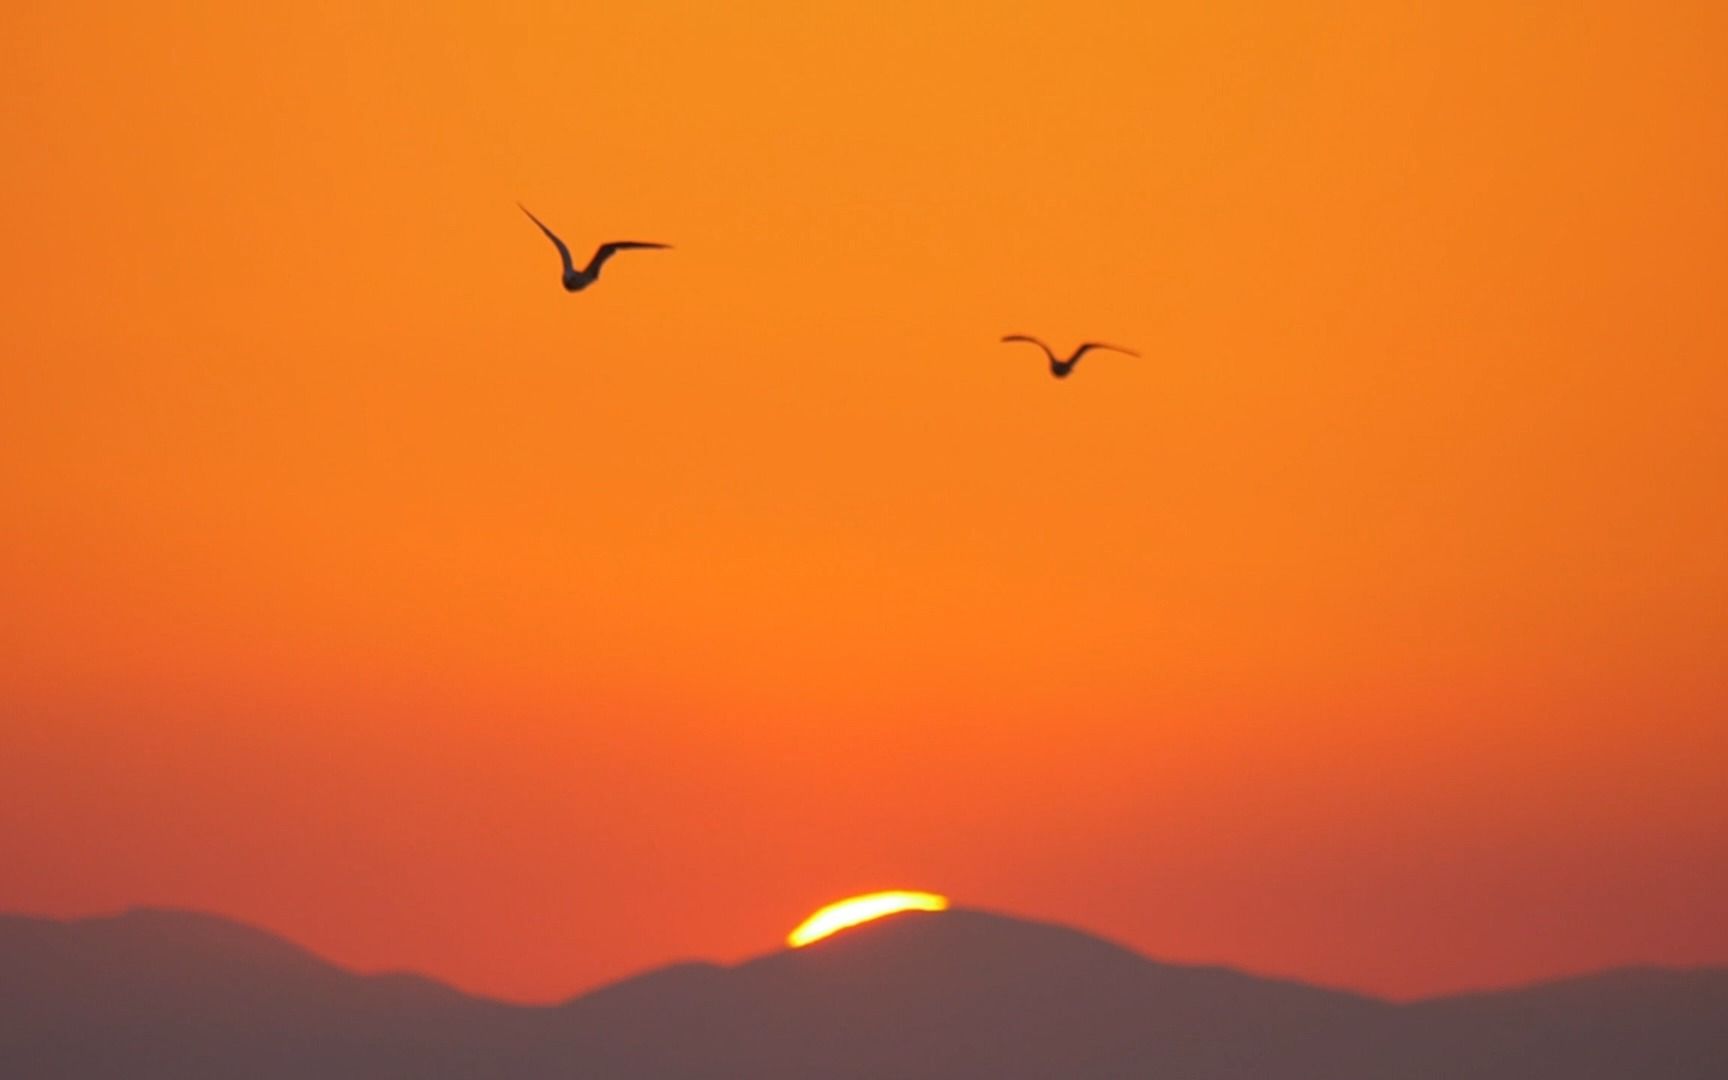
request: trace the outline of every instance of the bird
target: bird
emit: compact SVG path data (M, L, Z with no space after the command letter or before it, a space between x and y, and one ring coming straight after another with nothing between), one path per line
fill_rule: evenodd
M575 292L585 289L599 279L602 266L618 251L637 249L666 249L672 245L653 242L627 241L617 241L600 244L586 266L580 269L575 266L570 251L563 241L524 206L518 202L518 206L551 241L558 251L562 261L562 284L566 291Z
M1140 355L1128 349L1100 342L1087 342L1080 345L1073 354L1066 359L1058 359L1048 345L1036 338L1026 335L1015 334L1002 337L1001 341L1005 343L1022 342L1034 344L1043 350L1049 359L1051 376L1059 379L1067 377L1081 357L1089 351L1096 349L1104 349L1118 352L1137 357Z

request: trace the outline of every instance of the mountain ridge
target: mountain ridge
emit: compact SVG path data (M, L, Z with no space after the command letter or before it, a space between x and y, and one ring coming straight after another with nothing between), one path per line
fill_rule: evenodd
M73 921L0 914L0 1074L34 1077L214 1080L218 1077L505 1077L524 1080L580 1075L669 1079L733 1076L777 1080L803 1076L939 1078L1154 1075L1332 1080L1459 1077L1536 1080L1636 1074L1658 1080L1728 1075L1728 967L1629 967L1496 990L1400 1002L1217 966L1166 963L1073 927L971 909L904 913L852 928L803 948L774 951L730 965L691 960L658 967L549 1005L514 1004L480 997L412 972L352 973L279 935L224 917L176 909L142 908Z

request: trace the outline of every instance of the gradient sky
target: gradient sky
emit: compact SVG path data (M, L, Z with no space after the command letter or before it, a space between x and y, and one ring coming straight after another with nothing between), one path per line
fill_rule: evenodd
M1719 3L1008 2L95 4L72 0L0 12L0 848L0 909L73 916L144 902L209 909L275 929L354 967L412 967L484 992L543 1001L685 955L731 959L768 949L815 906L870 888L930 888L970 905L1075 923L1151 952L1405 995L1637 962L1728 962L1728 303L1728 9ZM598 288L569 297L519 198L582 251L607 238L669 241L675 251L619 256ZM1009 332L1137 346L1144 359L1095 354L1061 384Z

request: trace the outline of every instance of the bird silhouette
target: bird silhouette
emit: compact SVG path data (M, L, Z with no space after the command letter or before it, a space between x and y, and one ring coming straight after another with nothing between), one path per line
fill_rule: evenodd
M557 249L562 261L562 285L568 292L576 292L586 288L598 280L602 266L614 255L621 250L642 249L665 249L671 246L663 243L628 241L617 241L605 243L598 247L586 266L580 269L575 266L569 249L564 242L524 206L518 202L519 207L550 240Z
M1043 350L1049 359L1051 375L1060 379L1068 376L1080 358L1089 351L1096 349L1104 349L1118 352L1137 357L1140 354L1124 348L1099 342L1089 342L1081 344L1072 355L1065 359L1058 359L1050 347L1040 340L1029 335L1006 335L1000 340L1005 343L1014 342L1022 342L1034 344Z

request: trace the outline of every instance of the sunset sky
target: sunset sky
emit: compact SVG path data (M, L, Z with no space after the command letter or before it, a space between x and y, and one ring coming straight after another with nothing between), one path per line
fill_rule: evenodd
M1407 996L1635 962L1728 963L1728 6L1712 2L976 2L99 4L70 0L0 14L0 910L80 916L146 903L211 910L281 932L348 966L416 969L483 993L546 1001L683 956L732 960L773 948L815 907L857 891L931 888L957 903L1076 924L1147 952ZM619 255L597 287L572 297L518 198L584 255L603 239L666 241L673 251ZM1092 354L1062 383L1012 333L1125 344L1143 357Z

